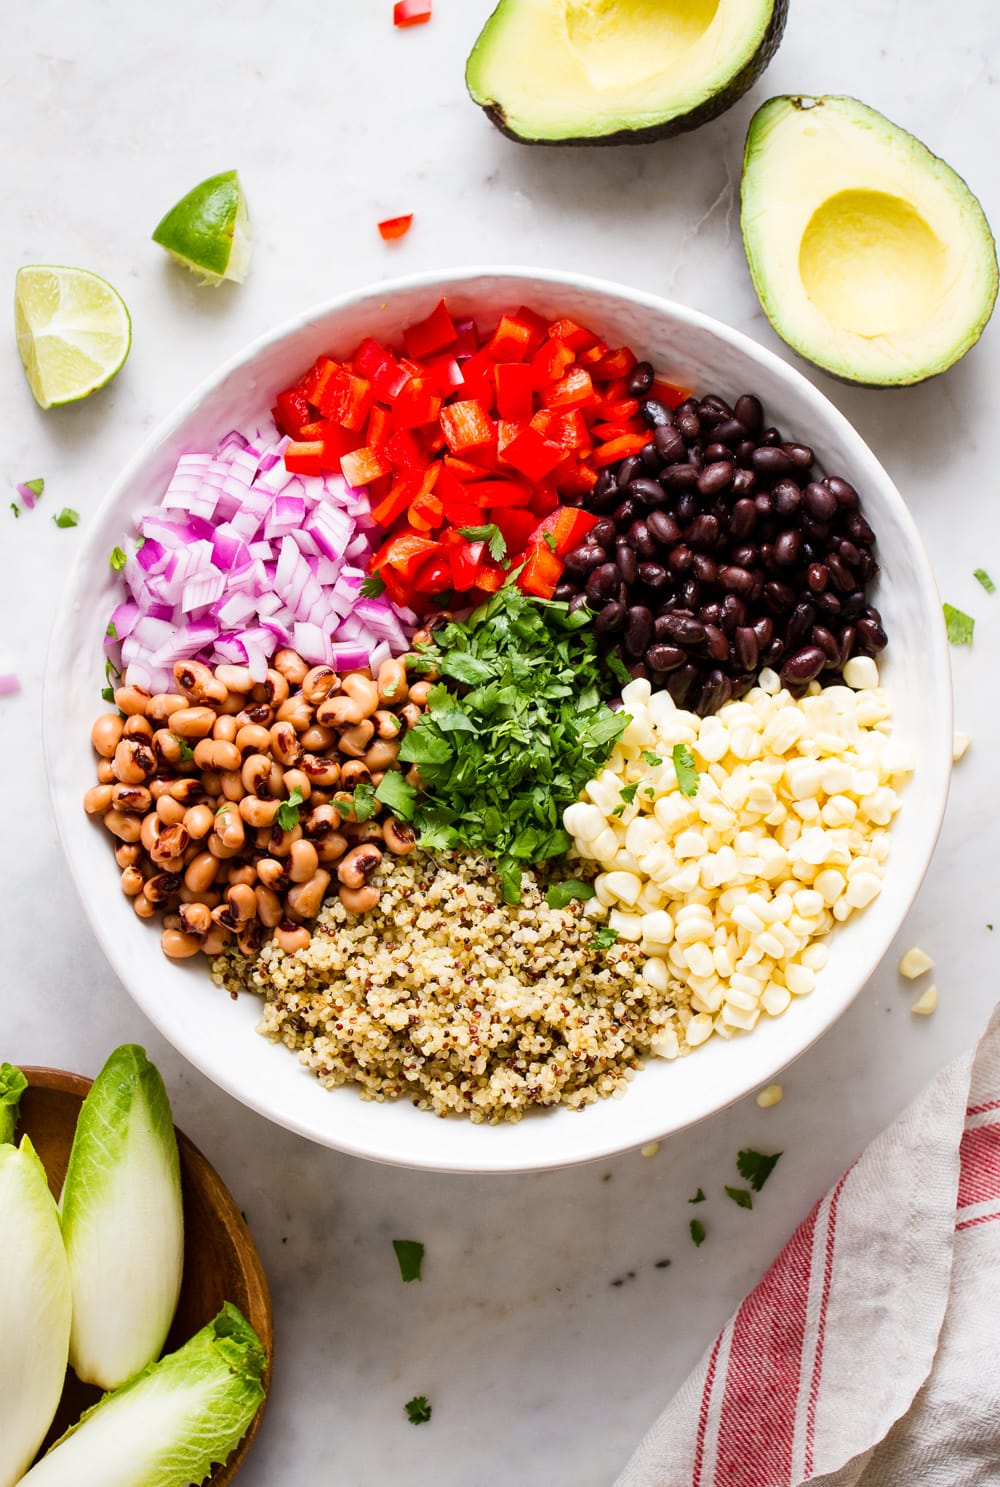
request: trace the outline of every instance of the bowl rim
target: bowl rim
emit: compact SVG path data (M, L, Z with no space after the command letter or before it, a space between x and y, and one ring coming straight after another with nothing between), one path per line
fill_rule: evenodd
M566 270L488 263L429 270L363 283L290 316L248 342L208 374L150 432L102 496L87 535L68 572L51 624L43 682L43 749L49 793L62 849L91 927L109 963L144 1015L193 1066L237 1101L276 1124L321 1145L367 1160L420 1170L478 1174L504 1174L555 1169L597 1161L692 1128L733 1105L795 1062L825 1034L854 1001L884 958L900 925L882 936L882 949L866 974L821 1025L798 1039L793 1052L782 1054L767 1076L748 1071L734 1080L723 1097L689 1115L654 1121L626 1134L611 1132L570 1154L547 1154L541 1142L528 1159L494 1149L474 1161L438 1154L430 1141L427 1150L400 1150L398 1143L355 1138L350 1120L322 1126L292 1111L272 1106L232 1073L229 1064L220 1069L193 1034L179 1042L176 1029L160 1018L158 998L143 985L136 987L120 968L114 937L103 917L95 913L59 805L52 762L58 731L55 670L61 638L72 622L71 596L101 550L100 515L117 501L155 452L229 376L250 364L268 348L365 299L436 288L441 295L471 291L476 284L493 279L532 282L612 297L698 329L725 343L781 381L797 384L804 398L870 468L907 539L923 597L940 611L940 597L929 559L914 518L890 474L846 415L792 362L722 320L663 296L613 280ZM904 912L910 911L937 846L948 798L952 761L953 703L948 649L943 623L933 633L932 671L941 678L940 709L923 776L934 772L938 787L925 807L934 817L926 823L923 850L909 861L913 887Z

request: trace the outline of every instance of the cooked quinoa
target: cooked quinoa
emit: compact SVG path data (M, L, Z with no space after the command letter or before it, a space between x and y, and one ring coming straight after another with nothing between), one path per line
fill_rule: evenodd
M631 941L600 949L594 942L596 927L577 900L559 911L546 906L544 879L525 872L520 904L505 905L493 866L483 858L462 853L440 858L419 853L385 861L380 879L381 897L374 911L354 917L334 898L321 911L308 947L289 955L269 941L253 960L231 955L213 962L213 980L231 991L250 990L266 998L260 1033L293 1049L326 1087L356 1083L363 1098L382 1101L408 1097L422 1110L468 1115L474 1122L516 1121L532 1107L582 1107L604 1097L621 1095L656 1039L672 1029L684 1052L689 993L679 980L658 992L640 974L641 948Z

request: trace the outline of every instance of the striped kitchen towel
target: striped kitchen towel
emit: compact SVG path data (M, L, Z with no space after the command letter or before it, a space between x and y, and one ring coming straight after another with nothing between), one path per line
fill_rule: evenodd
M996 1487L1000 1482L1000 1222L1000 1008L976 1049L947 1067L896 1122L876 1138L800 1227L643 1440L615 1487L863 1487Z

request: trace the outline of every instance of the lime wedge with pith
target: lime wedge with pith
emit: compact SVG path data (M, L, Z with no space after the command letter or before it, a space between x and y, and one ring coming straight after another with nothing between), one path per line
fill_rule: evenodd
M163 247L178 261L194 273L202 275L205 283L217 285L228 279L242 283L249 268L250 240L246 204L236 170L231 170L206 179L189 192L165 215L152 234L153 240Z
M59 266L29 265L18 270L15 287L15 323L18 348L31 391L43 409L80 400L109 382L122 367L131 346L131 323L125 303L108 282L86 270Z

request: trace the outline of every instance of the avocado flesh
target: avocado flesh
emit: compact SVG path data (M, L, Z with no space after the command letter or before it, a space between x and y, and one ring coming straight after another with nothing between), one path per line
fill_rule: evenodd
M847 97L777 97L764 104L751 121L745 150L741 213L744 242L751 275L764 310L778 334L802 356L843 379L873 385L908 385L945 371L975 343L991 315L997 292L997 251L981 205L961 177L910 134L864 104Z
M763 70L781 39L788 0L500 0L474 47L467 64L466 81L470 95L506 134L527 143L602 143L655 138L692 128L723 111L739 98Z

